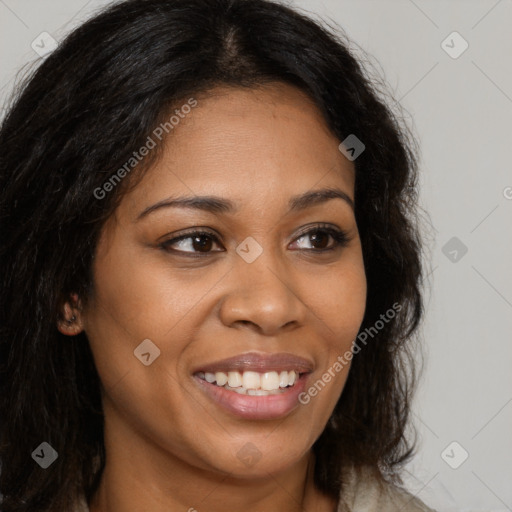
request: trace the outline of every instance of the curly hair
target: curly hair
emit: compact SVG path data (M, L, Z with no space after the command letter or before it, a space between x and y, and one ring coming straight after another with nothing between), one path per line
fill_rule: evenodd
M393 321L385 324L369 345L354 358L344 390L324 430L314 444L316 485L324 492L338 497L347 468L372 467L380 480L401 483L401 468L414 454L416 441L409 438L412 393L419 373L414 363L419 326L424 310L422 291L422 241L417 202L418 149L411 131L384 98L383 82L369 74L342 31L285 5L269 0L127 0L110 6L71 32L26 80L16 95L0 129L0 269L0 489L3 512L38 510L55 511L70 508L81 493L90 499L99 485L105 461L100 381L85 333L74 344L56 329L63 305L74 292L86 303L93 286L91 267L100 232L126 192L126 186L118 186L101 201L93 193L141 146L167 110L182 99L224 85L248 89L276 81L295 85L314 100L330 130L341 140L354 133L365 143L365 152L355 160L355 210L367 279L367 303L361 331L374 325L379 316L397 302L401 307ZM60 455L50 470L42 470L30 456L44 438ZM158 152L153 152L132 174L137 177L149 169Z

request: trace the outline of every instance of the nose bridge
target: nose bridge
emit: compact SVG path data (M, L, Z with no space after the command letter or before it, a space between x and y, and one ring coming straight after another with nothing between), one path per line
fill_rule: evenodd
M305 307L298 296L296 288L291 281L292 271L281 261L282 256L269 246L263 247L253 239L247 239L238 246L233 263L234 267L230 286L222 307L223 321L228 325L237 322L250 323L256 325L265 333L271 333L290 323L303 321Z

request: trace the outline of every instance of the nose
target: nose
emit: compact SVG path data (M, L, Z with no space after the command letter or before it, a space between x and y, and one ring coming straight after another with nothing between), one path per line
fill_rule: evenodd
M284 330L294 329L304 324L308 308L301 298L296 274L286 267L284 263L279 264L276 258L271 255L269 251L264 251L254 262L248 263L236 255L233 269L228 278L228 287L220 308L220 316L223 323L229 327L238 327L243 326L251 329L263 335L272 336Z

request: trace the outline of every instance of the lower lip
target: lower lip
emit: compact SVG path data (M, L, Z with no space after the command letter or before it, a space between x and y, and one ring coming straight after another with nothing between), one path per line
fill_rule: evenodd
M298 396L303 392L308 374L304 373L299 378L293 386L287 388L279 394L263 396L243 395L208 382L196 376L193 377L199 384L201 389L220 406L227 411L238 417L251 420L267 420L281 418L287 415L299 405Z

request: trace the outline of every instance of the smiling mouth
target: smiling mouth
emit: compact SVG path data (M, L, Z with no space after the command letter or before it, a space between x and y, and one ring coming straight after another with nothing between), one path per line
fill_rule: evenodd
M199 378L211 384L242 395L259 396L266 396L280 394L288 390L294 386L304 372L292 370L290 371L274 371L264 372L246 371L242 372L236 371L209 373L211 372L197 372L195 375Z

